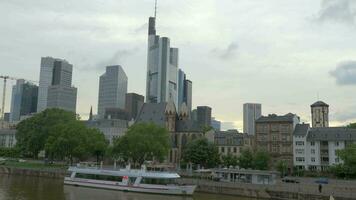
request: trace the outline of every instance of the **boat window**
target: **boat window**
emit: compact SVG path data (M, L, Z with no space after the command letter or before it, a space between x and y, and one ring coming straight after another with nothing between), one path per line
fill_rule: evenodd
M165 179L149 178L142 178L142 179L141 183L143 184L147 184L162 185L175 184L175 180L173 179Z
M103 175L91 174L76 173L76 178L89 179L100 180L109 181L122 182L122 177L116 176Z

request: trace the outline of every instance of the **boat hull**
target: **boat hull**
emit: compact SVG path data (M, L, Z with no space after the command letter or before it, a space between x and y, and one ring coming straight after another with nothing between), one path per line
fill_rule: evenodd
M108 182L102 183L86 181L74 180L69 179L71 178L67 178L64 180L64 184L69 185L87 187L115 190L122 191L133 192L148 193L157 194L178 195L193 195L193 194L195 190L196 186L167 186L161 187L163 186L150 185L142 184L135 186L134 185L130 186L120 185L114 182Z

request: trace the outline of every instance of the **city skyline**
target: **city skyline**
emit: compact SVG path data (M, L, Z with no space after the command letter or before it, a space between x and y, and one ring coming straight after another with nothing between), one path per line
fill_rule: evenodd
M177 2L173 1L160 2L158 10L158 29L160 34L169 36L172 40L172 45L180 48L180 66L194 83L193 96L193 107L200 105L207 105L213 108L213 115L223 122L223 127L234 127L242 129L242 104L248 102L258 102L264 105L263 116L272 113L283 114L289 112L295 113L300 116L302 121L311 122L310 105L320 99L330 105L330 126L343 125L356 119L355 87L356 81L356 65L355 58L356 40L354 36L356 31L355 14L355 4L351 1L304 1L292 2L276 1L272 3L228 0L217 4L217 1L208 1L202 6L198 0ZM38 81L40 57L51 56L66 59L73 65L73 81L78 90L77 112L87 118L91 104L96 111L98 85L97 78L106 65L118 64L123 66L130 81L128 91L145 95L146 74L147 18L153 15L153 1L144 1L121 2L109 1L104 6L92 0L83 6L71 1L58 7L44 1L39 1L35 3L3 1L0 5L1 15L13 16L12 24L4 22L5 31L0 33L2 45L0 57L3 61L2 74ZM7 88L6 112L10 110L11 87ZM21 30L27 27L42 27L41 32L29 28L23 36ZM39 8L47 11L39 13L32 12ZM240 12L253 8L255 12ZM13 59L20 54L22 59ZM194 24L200 24L201 28L196 28ZM141 7L134 6L141 2ZM247 24L243 19L250 19ZM172 8L172 3L178 4ZM76 12L83 11L82 15ZM235 17L226 17L230 14Z

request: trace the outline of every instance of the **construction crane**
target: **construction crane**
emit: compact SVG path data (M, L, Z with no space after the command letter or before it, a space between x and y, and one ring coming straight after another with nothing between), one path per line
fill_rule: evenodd
M15 78L13 77L0 75L0 79L1 77L4 80L3 87L2 105L1 109L1 113L0 120L4 120L4 116L5 112L4 111L5 107L6 93L6 86L8 78L10 80L18 80L22 78ZM29 82L34 82L35 84L35 81L28 80L22 79Z

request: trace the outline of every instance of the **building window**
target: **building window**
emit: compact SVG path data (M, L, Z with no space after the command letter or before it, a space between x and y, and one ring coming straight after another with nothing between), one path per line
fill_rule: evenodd
M225 152L225 148L223 147L221 147L221 152L224 153Z
M272 152L277 153L275 152L279 152L279 145L277 144L273 144L272 147Z
M296 153L299 154L304 154L304 149L296 149Z
M311 146L315 146L315 142L313 142L315 141L311 142Z
M311 159L311 162L315 162L315 158L313 156Z
M339 146L339 142L337 142L336 141L335 146Z
M304 162L305 160L305 158L303 157L296 157L296 161L299 162Z
M231 148L229 147L228 146L227 152L230 153L231 152Z
M311 149L311 154L315 154L315 149Z
M233 149L234 154L235 153L237 153L237 148L235 146Z
M296 143L296 146L304 146L304 141L296 141L295 145Z

